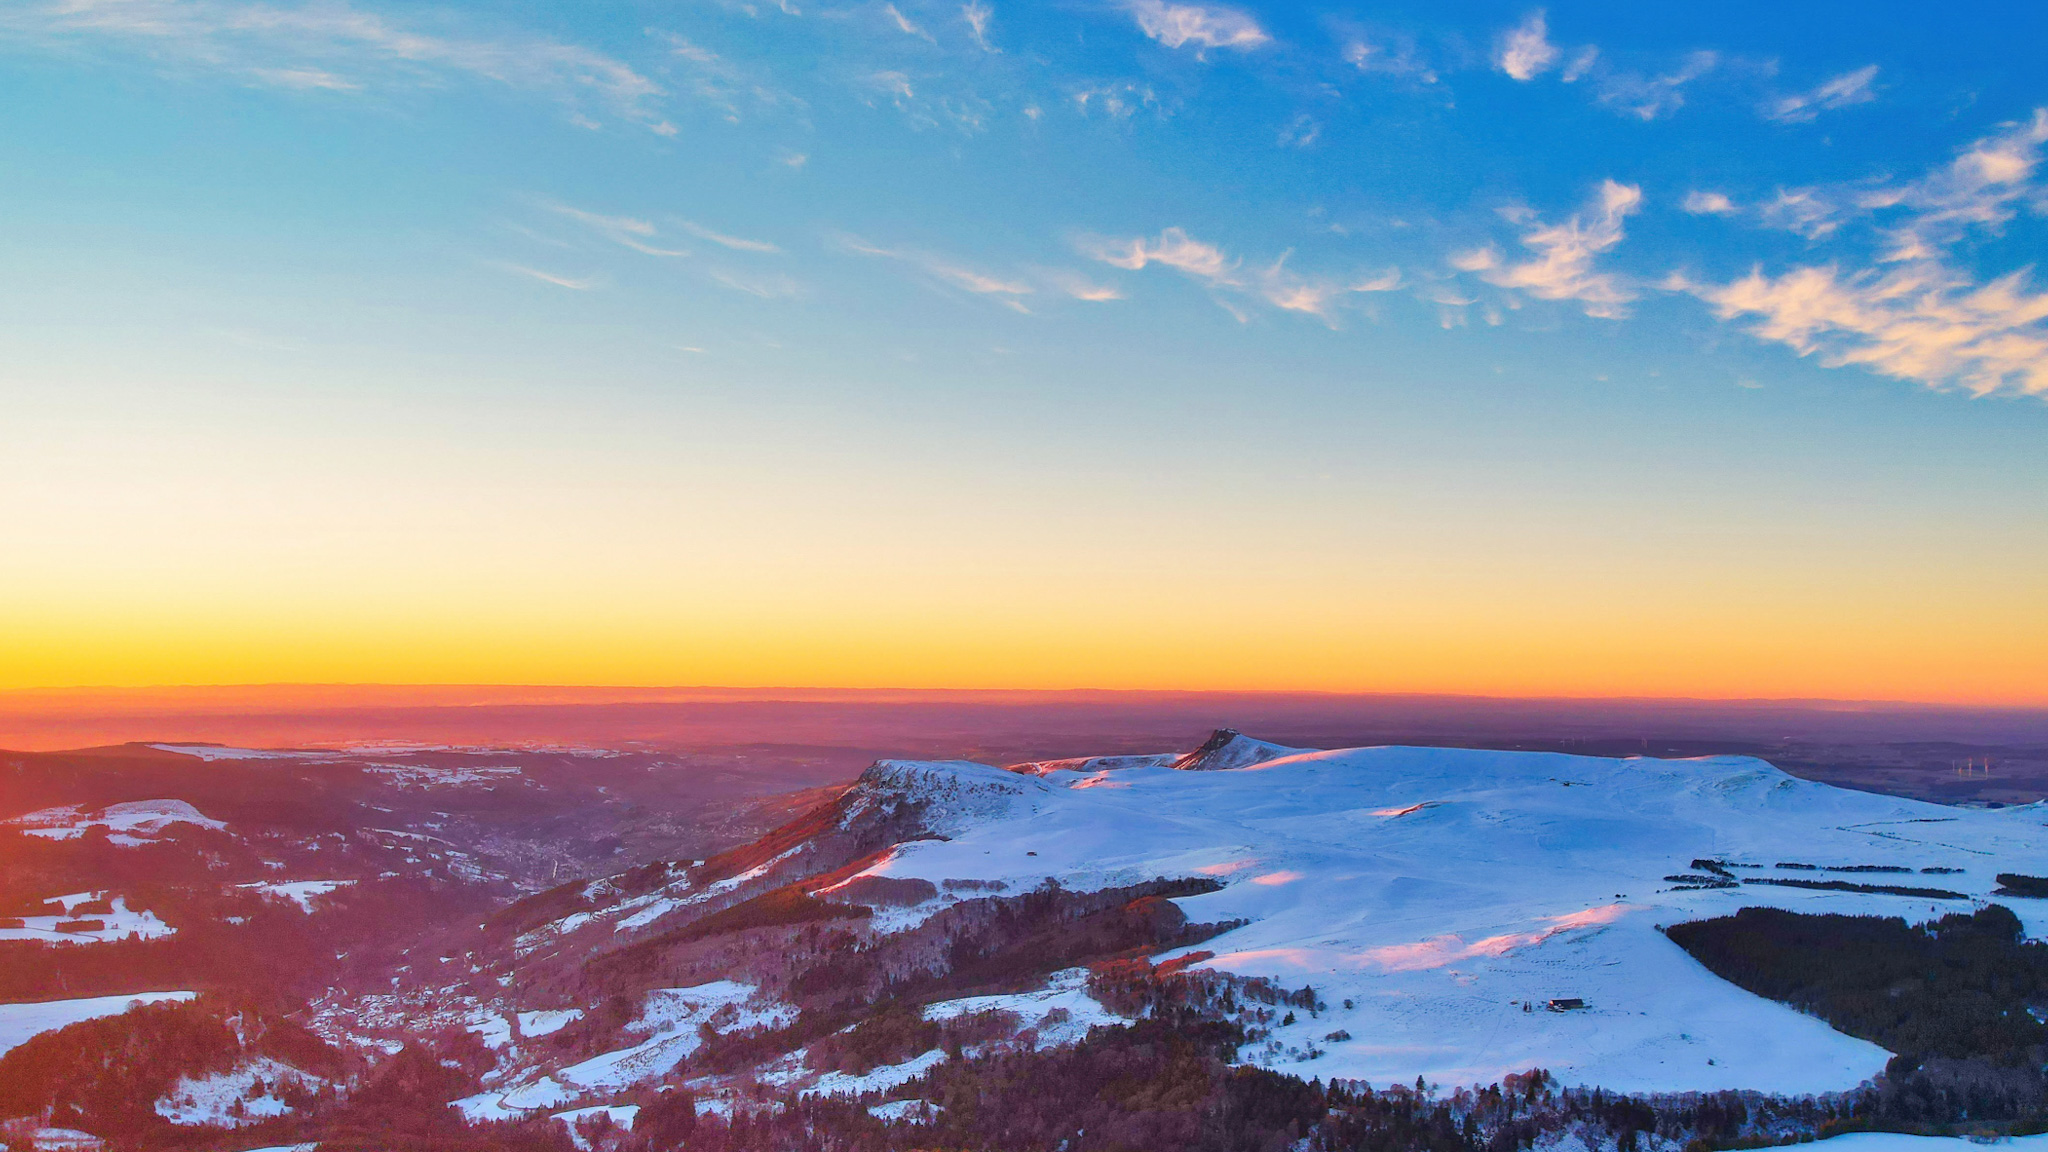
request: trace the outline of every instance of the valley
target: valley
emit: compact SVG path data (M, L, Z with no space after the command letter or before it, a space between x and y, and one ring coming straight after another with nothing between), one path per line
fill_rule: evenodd
M291 749L165 744L8 756L14 784L0 830L12 927L0 930L0 1104L13 1142L236 1151L255 1147L910 1148L928 1144L1122 1149L1231 1121L1223 1147L1254 1147L1284 1128L1337 1149L1414 1138L1446 1147L1726 1147L1859 1129L2024 1132L2046 1120L2041 1066L2048 1056L2048 901L2019 893L2048 870L2048 824L2035 804L1972 808L1838 788L1738 755L1669 759L1426 747L1295 748L1223 730L1195 748L1013 762L876 760L843 784L844 756L807 748L404 747ZM1838 947L1899 959L1822 996L1796 965ZM1051 1083L1115 1083L1124 1074L1150 1086L1069 1101ZM1975 978L1926 948L1975 939ZM1031 1087L1004 1119L984 1111L1012 1085ZM1755 952L1761 915L1788 944Z

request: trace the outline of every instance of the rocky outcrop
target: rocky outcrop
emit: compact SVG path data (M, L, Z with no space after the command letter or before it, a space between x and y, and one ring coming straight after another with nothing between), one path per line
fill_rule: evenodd
M1217 729L1202 746L1174 761L1172 767L1179 771L1214 771L1244 768L1304 751L1253 739L1233 729Z

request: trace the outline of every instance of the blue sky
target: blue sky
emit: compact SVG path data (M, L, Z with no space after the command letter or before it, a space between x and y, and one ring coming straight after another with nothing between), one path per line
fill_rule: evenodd
M0 260L0 401L0 499L18 533L0 580L24 643L4 681L25 684L221 678L496 678L727 682L1076 683L1738 693L1859 694L2048 700L2048 513L2048 302L2032 267L2048 233L2048 11L2016 5L1190 5L1170 3L229 3L206 0L20 0L0 8ZM1222 620L1231 637L1206 647L1179 638ZM143 657L108 624L157 636ZM732 655L760 635L785 659Z

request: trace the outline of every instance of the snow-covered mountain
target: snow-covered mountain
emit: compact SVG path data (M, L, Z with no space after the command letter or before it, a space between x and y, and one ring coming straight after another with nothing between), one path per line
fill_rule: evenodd
M1316 1051L1314 1073L1389 1082L1488 1083L1522 1067L1547 1066L1566 1080L1628 1090L1755 1088L1802 1092L1851 1087L1882 1069L1888 1053L1718 980L1663 937L1658 927L1753 906L1922 918L1972 907L1996 888L1995 873L2048 863L2048 816L2037 806L1987 811L1944 807L1799 781L1758 760L1731 757L1675 761L1413 748L1291 753L1202 774L1165 768L1049 772L1036 778L1046 790L945 840L903 844L866 874L933 881L986 880L1026 889L1049 878L1070 889L1112 887L1160 877L1216 876L1222 890L1176 900L1192 920L1250 922L1203 945L1202 967L1314 986L1329 1008L1279 1031L1250 1060L1284 1069ZM1820 888L1826 884L1954 893L1932 896ZM2032 930L2048 928L2048 910L2021 900ZM1584 1010L1543 1011L1551 1000L1584 999ZM1255 743L1230 733L1211 752Z
M783 923L792 909L855 905L862 918L829 921L860 956L937 954L992 894L1145 892L1171 885L1174 922L1228 927L1194 946L1158 949L1149 959L1174 968L1220 972L1314 993L1280 1019L1265 1018L1239 1060L1305 1077L1479 1085L1540 1065L1566 1082L1633 1092L1750 1089L1791 1094L1849 1089L1881 1072L1891 1053L1713 976L1659 929L1752 906L1927 919L1984 905L2002 872L2048 872L2048 813L2039 805L1992 810L1947 807L1800 781L1755 758L1621 759L1431 748L1287 749L1225 730L1189 755L1117 756L997 767L963 762L878 761L846 793L754 844L697 866L588 885L569 914L521 927L518 952L532 962L672 966L733 1001L725 1015L656 1026L662 1004L705 999L689 987L649 989L629 1051L582 1053L574 1067L508 1051L493 1092L465 1105L473 1111L600 1104L631 1077L593 1078L593 1066L663 1076L706 1036L743 1021L798 1019L796 986L775 961L726 946L695 969L674 958L734 923ZM930 1021L998 1007L1043 1026L1032 1045L1063 1034L1061 1021L1117 1019L1084 990L1077 970L1054 975L1044 991L915 1004ZM849 1081L800 1050L771 1055L749 1081L792 1090L859 1092L912 1078L946 1054L936 1050ZM2048 930L2048 900L2009 900L2035 937ZM698 1076L692 1088L714 1094L727 1079ZM1065 1009L1053 1018L1037 1000L1057 995ZM502 977L516 999L524 976Z

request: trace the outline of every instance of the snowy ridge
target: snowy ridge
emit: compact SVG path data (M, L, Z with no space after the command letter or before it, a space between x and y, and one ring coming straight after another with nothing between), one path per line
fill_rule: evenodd
M288 760L315 759L335 755L328 752L296 750L261 750L202 743L151 743L146 746L156 750L189 756L205 761Z

